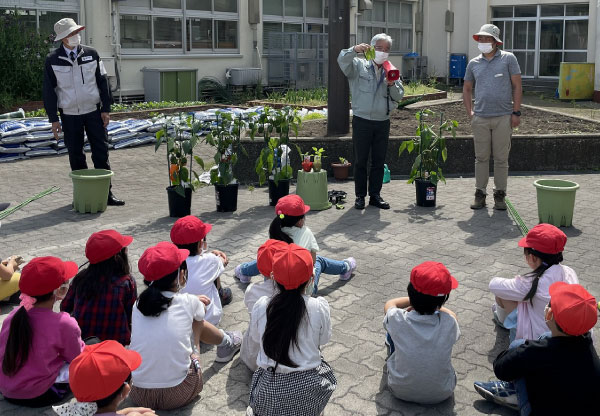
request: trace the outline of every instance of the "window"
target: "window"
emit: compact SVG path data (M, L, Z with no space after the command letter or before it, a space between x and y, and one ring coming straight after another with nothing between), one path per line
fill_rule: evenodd
M385 33L391 36L393 40L391 51L393 53L407 53L412 51L413 39L413 12L412 3L396 0L375 0L373 3L373 10L363 10L358 18L357 43L369 43L374 35L380 33Z
M22 0L6 0L0 2L1 6L0 13L14 13L15 7L29 27L37 29L40 34L45 37L55 36L54 25L58 20L64 18L71 18L78 22L79 4L79 0L45 0L41 1L31 0L26 1Z
M217 52L230 53L239 51L239 25L238 0L124 0L119 3L120 19L120 41L124 54L149 53L155 52L172 54L183 53L206 53Z

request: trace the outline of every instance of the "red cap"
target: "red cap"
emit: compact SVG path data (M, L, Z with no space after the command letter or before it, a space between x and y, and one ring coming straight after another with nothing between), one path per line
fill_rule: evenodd
M595 298L582 286L578 284L569 284L565 282L555 282L549 288L551 308L555 321L565 333L574 336L582 335L589 331L597 322L597 304Z
M22 293L31 296L41 296L52 292L77 274L78 268L76 263L69 261L64 262L56 257L49 256L45 257L38 257L33 259L23 268L19 283L19 288Z
M138 268L140 272L144 277L146 281L156 281L178 270L182 263L186 260L189 255L189 250L181 249L169 242L159 242L158 244L145 250L138 262Z
M521 247L531 248L539 252L547 254L557 254L563 251L567 240L565 233L555 226L550 224L543 223L535 226L528 232L526 236L521 239L518 244Z
M292 243L273 252L273 263L272 268L274 279L288 290L296 289L301 285L309 280L313 273L313 260L310 252L304 248Z
M276 251L284 249L288 246L288 243L278 240L273 239L269 239L258 249L257 256L257 266L260 273L268 278L270 276L273 268L273 256Z
M91 402L106 398L117 391L129 377L132 371L140 366L142 359L138 352L126 349L119 343L113 340L109 340L97 344L85 346L81 354L72 361L69 368L69 381L70 387L76 399L81 402Z
M92 234L86 243L85 254L91 264L96 264L108 259L120 252L123 248L128 246L133 241L133 237L121 235L120 233L115 230L104 230Z
M170 236L172 242L176 244L183 245L195 243L202 241L210 231L212 229L212 225L203 222L195 216L189 215L177 220L171 229Z
M310 210L310 206L304 204L303 200L299 195L291 194L279 199L276 205L275 210L277 216L282 214L290 216L303 216Z
M427 295L436 296L444 296L450 293L450 291L458 287L458 281L452 276L448 270L442 263L430 261L426 261L417 266L412 269L410 277L410 281L415 289L419 292Z

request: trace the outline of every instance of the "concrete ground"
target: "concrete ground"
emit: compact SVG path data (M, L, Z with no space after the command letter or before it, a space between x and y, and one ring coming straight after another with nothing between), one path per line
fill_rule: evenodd
M338 387L325 411L325 415L512 415L511 411L484 401L473 389L473 381L493 379L492 361L507 345L507 332L496 328L491 319L492 297L486 288L492 276L510 277L528 270L521 250L517 245L521 233L507 213L488 208L478 211L468 209L473 197L474 179L457 177L439 186L437 208L416 208L414 187L399 179L385 185L382 194L390 202L392 209L384 211L369 207L361 212L352 208L353 182L331 182L328 189L345 190L350 195L345 209L307 213L307 223L315 234L324 255L338 259L355 256L359 268L349 282L339 282L336 276L322 276L319 294L330 302L333 331L331 342L323 348L323 355L332 366L338 378ZM72 193L67 156L32 159L16 163L0 164L0 199L16 204L53 185L61 186L60 191L30 204L2 221L0 229L0 257L18 253L28 260L35 256L54 255L83 264L85 243L90 234L101 229L113 228L135 237L129 251L134 276L143 290L137 262L144 249L160 241L169 239L169 230L176 219L169 218L166 198L167 170L162 152L155 154L152 146L111 152L115 195L127 201L125 207L110 207L102 214L79 214L71 210ZM411 268L424 260L442 261L460 282L459 288L452 293L447 306L457 313L462 335L454 347L452 361L457 373L458 383L453 397L435 406L422 406L395 399L386 388L383 306L388 298L405 295ZM193 195L192 213L215 226L208 237L209 247L223 249L232 259L221 280L233 290L234 302L224 308L223 328L243 331L247 328L248 316L242 301L245 286L232 277L235 264L253 259L259 245L267 239L268 226L274 214L265 188L240 188L237 213L216 213L213 187L205 187ZM563 229L569 238L564 263L573 267L589 291L600 298L597 238L600 233L599 213L600 174L569 173L561 176L579 182L573 227ZM247 404L251 373L237 357L226 365L215 363L215 348L201 354L205 385L199 399L187 407L160 415L243 415ZM532 182L537 178L559 176L530 174L526 176L510 175L508 196L530 228L537 223L536 196ZM31 410L15 407L0 399L0 415L51 415L51 409ZM12 309L3 305L0 320Z

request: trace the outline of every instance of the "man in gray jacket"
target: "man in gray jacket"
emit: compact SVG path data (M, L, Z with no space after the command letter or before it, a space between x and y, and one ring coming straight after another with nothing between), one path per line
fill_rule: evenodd
M342 71L348 79L352 98L352 135L354 150L355 209L365 209L365 198L368 192L370 197L369 204L382 209L390 209L389 205L380 195L383 181L384 165L390 130L389 113L397 107L397 102L403 97L404 91L401 81L390 81L386 79L382 65L386 61L392 45L392 38L388 35L382 33L374 36L371 41L371 45L362 43L341 51L338 57L338 63ZM358 57L358 53L365 53L372 45L375 50L375 59L369 60ZM367 176L368 159L371 152L371 166Z
M79 33L84 27L76 24L73 19L65 18L58 21L54 26L56 41L61 40L61 45L47 56L45 64L43 91L44 106L56 140L63 129L65 144L68 150L71 170L88 169L84 150L84 130L87 135L92 154L92 159L95 168L110 170L108 155L108 137L106 129L108 124L111 101L109 87L104 66L96 50L80 44L81 39ZM124 201L117 199L109 190L108 205L124 205ZM62 128L59 119L57 112L61 114Z

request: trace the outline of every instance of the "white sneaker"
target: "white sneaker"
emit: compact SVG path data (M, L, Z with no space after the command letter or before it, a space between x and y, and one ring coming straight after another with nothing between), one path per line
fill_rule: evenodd
M224 332L231 338L231 343L227 345L217 347L216 356L215 361L221 363L225 363L230 361L240 350L242 342L243 337L240 331L226 331Z
M241 265L239 265L235 267L234 272L234 276L238 279L243 283L249 283L251 280L251 276L248 276L243 274L241 269Z
M349 267L348 271L340 275L339 279L343 281L346 281L350 279L357 266L355 258L351 257L350 257L342 261L347 263Z

